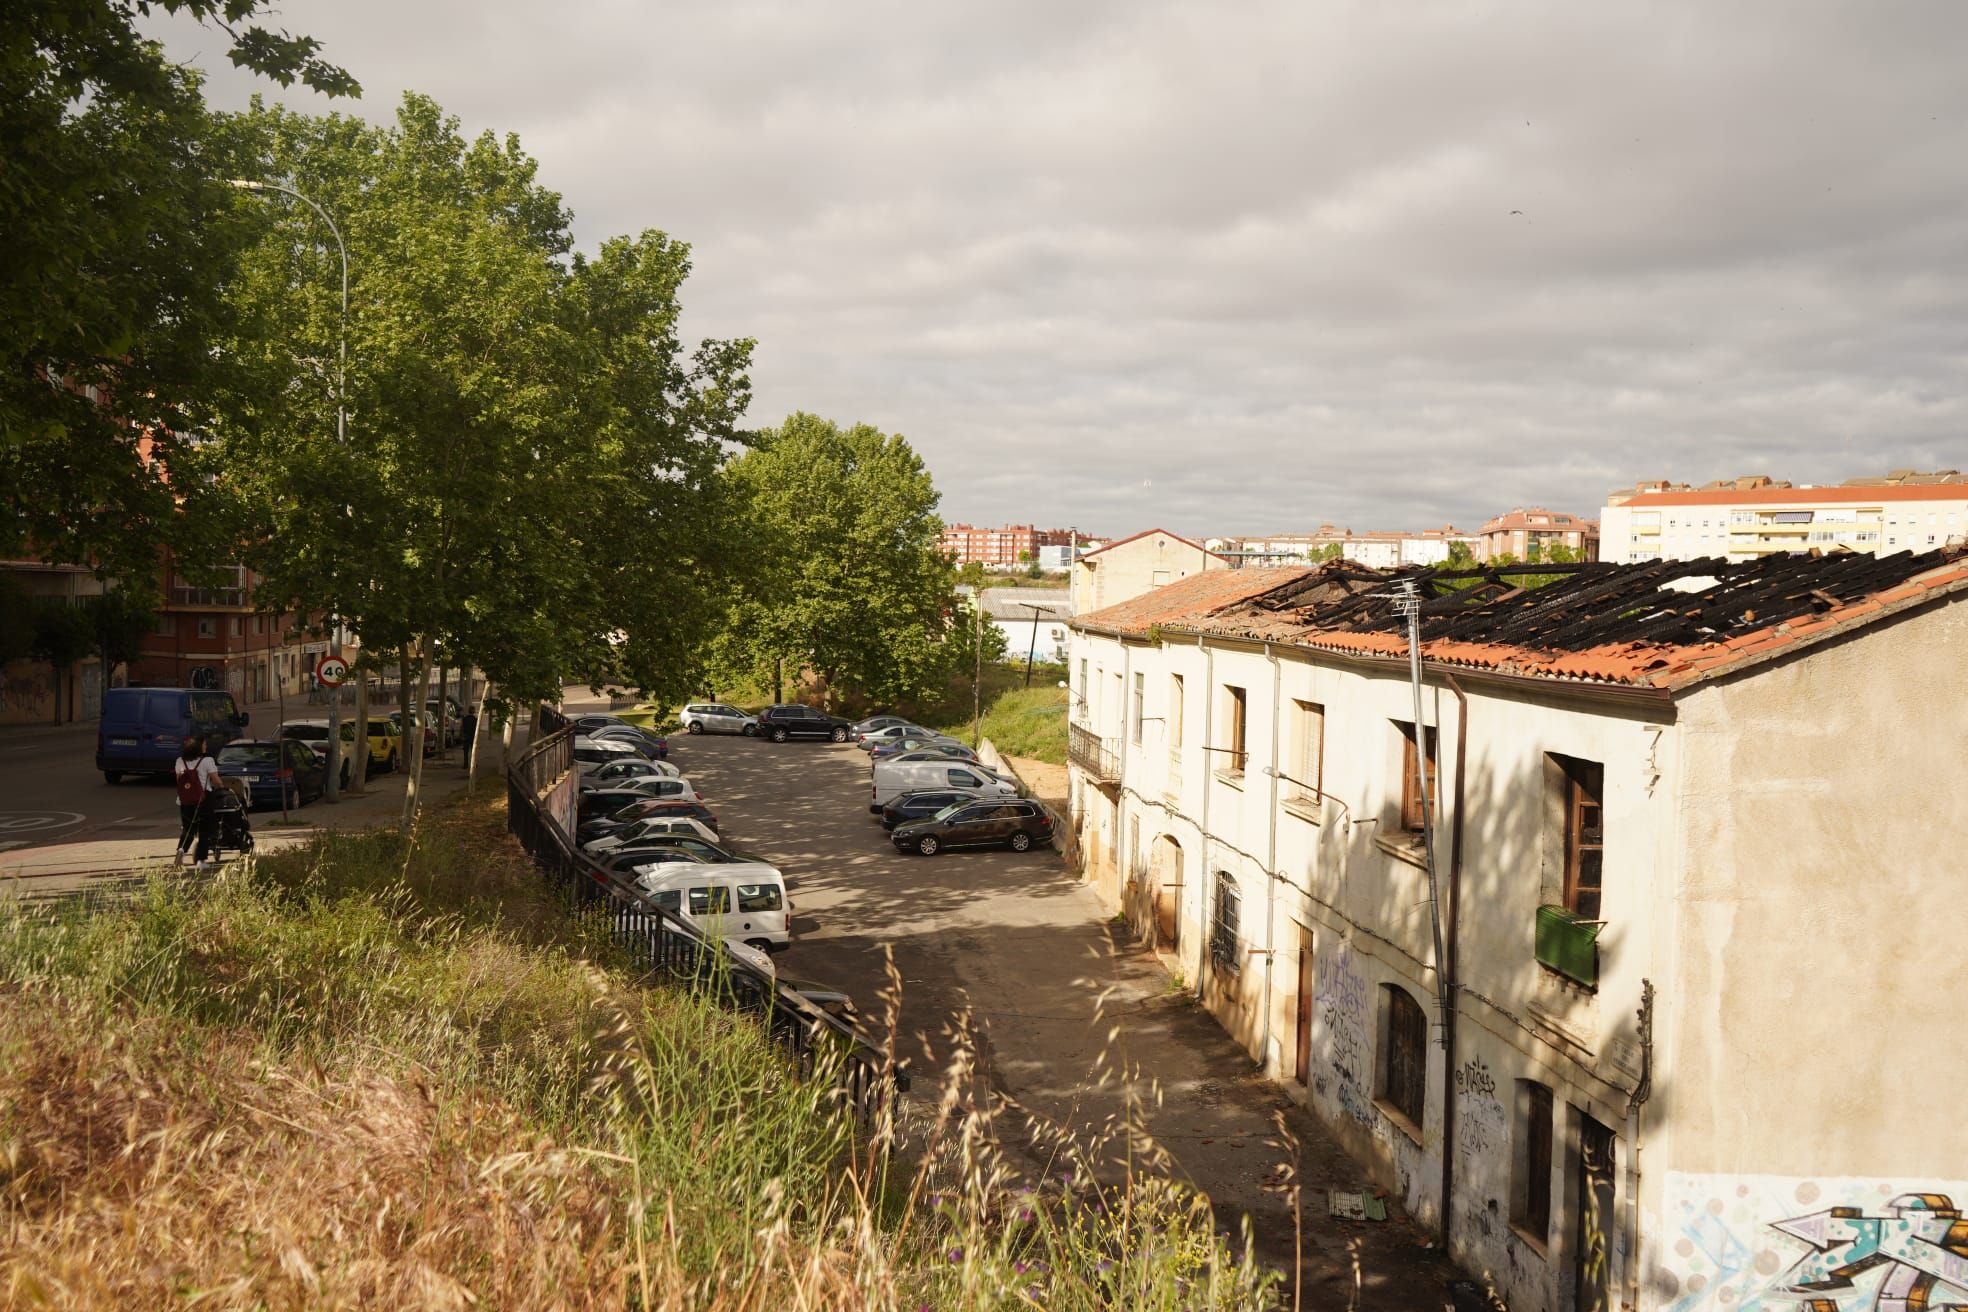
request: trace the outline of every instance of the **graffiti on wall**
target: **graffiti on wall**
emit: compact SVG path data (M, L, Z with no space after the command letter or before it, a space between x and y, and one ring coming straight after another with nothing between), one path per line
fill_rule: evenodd
M1895 1182L1669 1174L1662 1256L1657 1282L1661 1305L1677 1312L1731 1309L1735 1312L1968 1312L1968 1224L1961 1204L1968 1199L1968 1181Z
M1457 1107L1456 1139L1459 1155L1467 1161L1486 1158L1506 1148L1508 1127L1504 1109L1497 1095L1497 1085L1486 1064L1479 1059L1471 1059L1458 1068L1455 1076Z
M1323 1030L1324 1050L1335 1076L1332 1095L1344 1114L1364 1124L1373 1125L1377 1118L1370 1093L1372 1070L1366 1025L1368 985L1350 947L1344 946L1321 961L1314 1006Z

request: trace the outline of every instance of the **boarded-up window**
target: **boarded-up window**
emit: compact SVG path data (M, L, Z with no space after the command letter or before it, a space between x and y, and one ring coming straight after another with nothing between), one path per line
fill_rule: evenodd
M1246 738L1247 729L1246 708L1246 689L1225 685L1225 730L1226 766L1232 773L1243 774L1247 763Z
M1421 1007L1405 989L1389 984L1382 987L1385 1023L1386 1049L1382 1073L1381 1099L1407 1119L1417 1130L1422 1126L1425 1101L1427 1022Z
M1397 722L1403 743L1402 786L1402 827L1409 832L1419 833L1424 827L1423 805L1417 766L1417 738L1414 724L1406 722ZM1435 729L1430 726L1425 733L1425 769L1430 810L1438 807L1436 779L1437 735Z
M1172 752L1178 750L1183 746L1184 728L1184 699L1185 687L1183 675L1172 675L1170 681L1169 704L1167 718L1169 745Z
M1323 744L1325 711L1321 704L1305 701L1293 701L1293 755L1289 796L1317 802L1321 798L1323 787Z
M1533 1081L1519 1081L1519 1134L1515 1155L1519 1177L1513 1192L1512 1222L1541 1245L1548 1243L1550 1225L1553 1127L1553 1096L1549 1087Z

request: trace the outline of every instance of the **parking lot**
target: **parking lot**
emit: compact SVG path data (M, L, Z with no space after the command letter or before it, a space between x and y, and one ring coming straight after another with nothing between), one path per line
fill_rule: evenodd
M1011 1111L998 1122L1005 1149L1024 1167L1043 1168L1044 1151L1018 1129L1026 1114L1090 1134L1124 1111L1131 1092L1150 1135L1212 1199L1227 1227L1240 1212L1252 1214L1262 1258L1288 1268L1294 1250L1288 1197L1265 1187L1287 1154L1277 1144L1274 1117L1281 1112L1302 1142L1308 1305L1412 1310L1440 1307L1448 1271L1404 1222L1348 1223L1327 1216L1326 1189L1358 1187L1362 1174L1277 1087L1252 1077L1250 1060L1201 1009L1187 1003L1151 955L1125 945L1093 896L1050 849L948 851L932 858L898 854L868 809L868 757L849 745L677 734L670 755L709 801L730 844L757 852L784 870L794 905L794 944L777 959L781 973L847 989L872 1030L879 1027L886 952L892 952L904 986L898 1047L914 1071L913 1105L933 1109L944 1092L949 1026L968 1009L979 1035L980 1077L958 1095L1000 1097ZM1361 1260L1362 1295L1350 1304L1355 1277L1350 1244Z

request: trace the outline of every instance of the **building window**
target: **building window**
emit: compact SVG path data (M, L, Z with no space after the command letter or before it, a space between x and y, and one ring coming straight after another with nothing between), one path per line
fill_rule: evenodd
M1418 782L1416 726L1408 722L1396 722L1403 742L1401 823L1404 830L1419 834L1424 828L1422 796ZM1424 767L1426 776L1430 809L1438 809L1436 780L1437 732L1432 726L1425 731Z
M1396 984L1383 985L1381 991L1384 1042L1379 1094L1381 1101L1400 1114L1418 1133L1422 1127L1425 1101L1427 1022L1421 1007L1407 991Z
M1079 662L1077 698L1080 718L1084 721L1086 716L1088 689L1089 685L1088 670L1088 659L1083 657Z
M169 637L176 635L176 616L167 614L160 616L154 630L157 635Z
M1145 715L1145 673L1136 672L1133 677L1132 702L1132 740L1136 746L1142 745L1142 726Z
M1219 969L1233 973L1238 970L1240 959L1238 932L1240 920L1240 898L1234 879L1227 873L1217 872L1210 940L1210 958Z
M1512 1193L1511 1221L1515 1227L1541 1247L1549 1243L1553 1132L1553 1094L1548 1087L1533 1081L1517 1081L1517 1134L1513 1152L1515 1171Z
M1224 684L1225 702L1225 754L1228 771L1239 776L1244 773L1247 762L1246 737L1247 730L1246 703L1246 689Z
M1321 704L1296 699L1293 703L1292 758L1290 773L1293 779L1288 796L1317 802L1321 799L1323 786L1322 769L1323 763L1324 709Z
M1169 745L1172 752L1179 750L1183 745L1184 729L1185 689L1184 678L1180 675L1171 675L1169 703L1167 714L1167 733Z
M1603 808L1603 764L1559 756L1555 759L1563 770L1566 818L1563 905L1581 920L1595 921L1601 918L1604 833Z
M217 624L215 619L208 617L203 617L197 620L197 636L201 638L212 638L217 636Z

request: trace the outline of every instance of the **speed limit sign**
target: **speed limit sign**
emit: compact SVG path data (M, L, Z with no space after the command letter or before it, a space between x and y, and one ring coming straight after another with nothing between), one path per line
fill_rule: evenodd
M342 657L331 654L322 657L316 664L314 673L317 680L323 687L334 688L340 687L345 681L347 676L347 663Z

